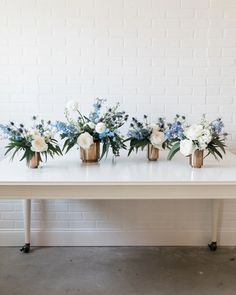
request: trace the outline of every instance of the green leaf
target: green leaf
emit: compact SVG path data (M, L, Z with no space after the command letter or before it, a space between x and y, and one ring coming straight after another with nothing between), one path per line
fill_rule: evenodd
M175 155L178 151L179 153L180 147L180 142L176 142L172 147L169 153L167 158L168 160L172 160L172 159Z
M211 146L207 149L213 154L216 159L217 159L217 154L222 160L223 157L221 153L217 150L217 148L212 145L213 146Z
M217 146L222 150L224 154L226 153L225 148L226 145L224 143L224 139L222 140L216 138L212 141L215 145L216 146Z
M128 156L130 156L130 154L134 151L134 147L132 147L129 149Z
M144 149L150 142L148 138L142 139L144 140L139 140L135 138L130 138L130 148L128 153L128 157L135 149L137 153L139 149L144 150Z

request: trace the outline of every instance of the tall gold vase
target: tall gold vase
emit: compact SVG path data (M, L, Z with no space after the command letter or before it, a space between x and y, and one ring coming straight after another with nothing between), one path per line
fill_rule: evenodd
M159 149L153 146L152 144L148 144L148 151L147 156L149 161L157 161L159 158Z
M87 149L80 148L80 157L83 162L88 163L98 162L98 161L100 157L100 142L95 142L89 147L91 148Z
M32 169L35 169L39 167L40 161L40 154L37 152L35 152L32 158L30 159L32 160L27 161L27 166Z
M190 161L190 165L194 168L201 168L203 165L204 155L204 151L202 150L196 150L192 155L191 154L189 159Z

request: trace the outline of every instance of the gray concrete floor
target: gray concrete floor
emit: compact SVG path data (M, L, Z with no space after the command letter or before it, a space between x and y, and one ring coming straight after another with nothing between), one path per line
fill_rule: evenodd
M169 295L178 294L185 295L212 295L236 295L236 248L220 248L215 252L209 252L207 248L191 247L48 247L43 248L33 248L32 254L20 254L18 248L0 248L0 295L62 295L66 294L95 295Z

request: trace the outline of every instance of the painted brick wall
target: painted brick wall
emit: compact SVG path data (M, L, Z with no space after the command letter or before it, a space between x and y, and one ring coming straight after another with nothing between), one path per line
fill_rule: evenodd
M110 103L119 100L128 112L137 116L146 113L155 118L161 115L171 118L177 112L187 114L190 122L200 117L202 113L207 113L210 119L222 116L230 133L229 143L231 148L236 146L236 0L0 0L0 121L23 120L33 114L40 114L47 118L63 118L63 109L67 100L76 99L80 102L82 110L86 111L95 97L106 97ZM40 230L41 234L35 235L35 244L68 244L68 235L72 245L94 244L205 244L210 226L210 203L206 201L129 202L113 201L108 202L62 201L54 202L33 202L33 227L35 231ZM19 244L22 240L22 214L20 202L0 202L0 244ZM226 202L224 211L222 243L236 244L229 233L236 231L235 202Z

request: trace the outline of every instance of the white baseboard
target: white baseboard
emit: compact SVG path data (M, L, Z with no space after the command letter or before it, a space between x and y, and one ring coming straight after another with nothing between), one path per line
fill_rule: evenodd
M91 231L69 231L32 231L32 245L37 246L206 246L210 239L211 235L210 232L196 231L156 231L105 231L101 232ZM24 242L24 235L23 231L13 231L0 230L0 246L21 246ZM236 232L222 232L219 241L219 245L230 246L236 246Z

